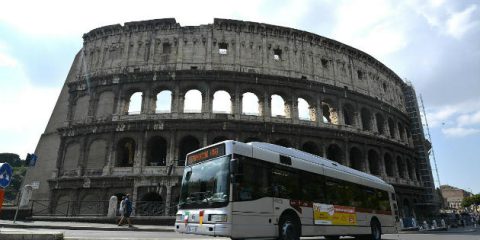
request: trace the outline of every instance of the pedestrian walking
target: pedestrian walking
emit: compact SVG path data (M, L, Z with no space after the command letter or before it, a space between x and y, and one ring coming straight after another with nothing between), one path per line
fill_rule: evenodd
M120 215L120 219L118 223L119 226L123 225L122 224L122 220L124 216L125 210L125 200L126 196L122 196L122 199L120 203L119 210Z
M132 206L132 202L131 202L129 194L126 194L124 201L124 213L118 225L120 226L122 225L124 220L126 220L128 224L129 227L133 227L131 223L131 221L130 217L133 209Z

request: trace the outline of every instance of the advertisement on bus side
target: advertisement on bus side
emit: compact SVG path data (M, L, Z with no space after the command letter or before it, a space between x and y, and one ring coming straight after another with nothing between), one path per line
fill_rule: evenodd
M357 225L356 219L356 215L355 208L351 207L335 205L318 203L313 203L314 224L323 225Z

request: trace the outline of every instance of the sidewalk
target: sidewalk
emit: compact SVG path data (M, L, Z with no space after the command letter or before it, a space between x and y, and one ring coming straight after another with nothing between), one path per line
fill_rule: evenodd
M0 220L0 228L15 228L26 229L31 228L54 229L83 230L91 230L114 231L145 231L168 232L174 232L174 226L146 225L134 225L131 229L126 225L121 226L117 226L116 224L95 223L79 222L68 222L46 221L17 221L14 223L10 220Z

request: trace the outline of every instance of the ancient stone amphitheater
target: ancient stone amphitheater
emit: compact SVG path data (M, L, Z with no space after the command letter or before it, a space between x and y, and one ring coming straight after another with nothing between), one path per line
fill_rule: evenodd
M155 210L137 211L137 215L168 215L175 211L185 156L189 151L226 139L245 141L263 141L300 149L380 177L395 186L401 215L408 216L423 214L433 209L433 182L428 157L429 144L425 140L414 90L391 70L368 54L347 45L309 32L261 23L221 19L215 19L213 24L183 27L173 19L158 19L101 27L85 34L83 47L76 56L47 127L37 146L38 165L28 171L26 184L38 181L40 189L33 191L32 199L38 201L45 200L51 213L69 212L73 215L107 212L96 203L107 200L113 195L131 193L138 206L144 201L160 203Z

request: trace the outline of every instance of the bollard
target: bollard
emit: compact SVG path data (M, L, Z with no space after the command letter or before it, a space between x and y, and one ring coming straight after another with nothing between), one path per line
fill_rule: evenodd
M110 201L109 199L109 204L107 216L109 218L115 218L117 213L117 206L118 200L116 196L111 196Z

